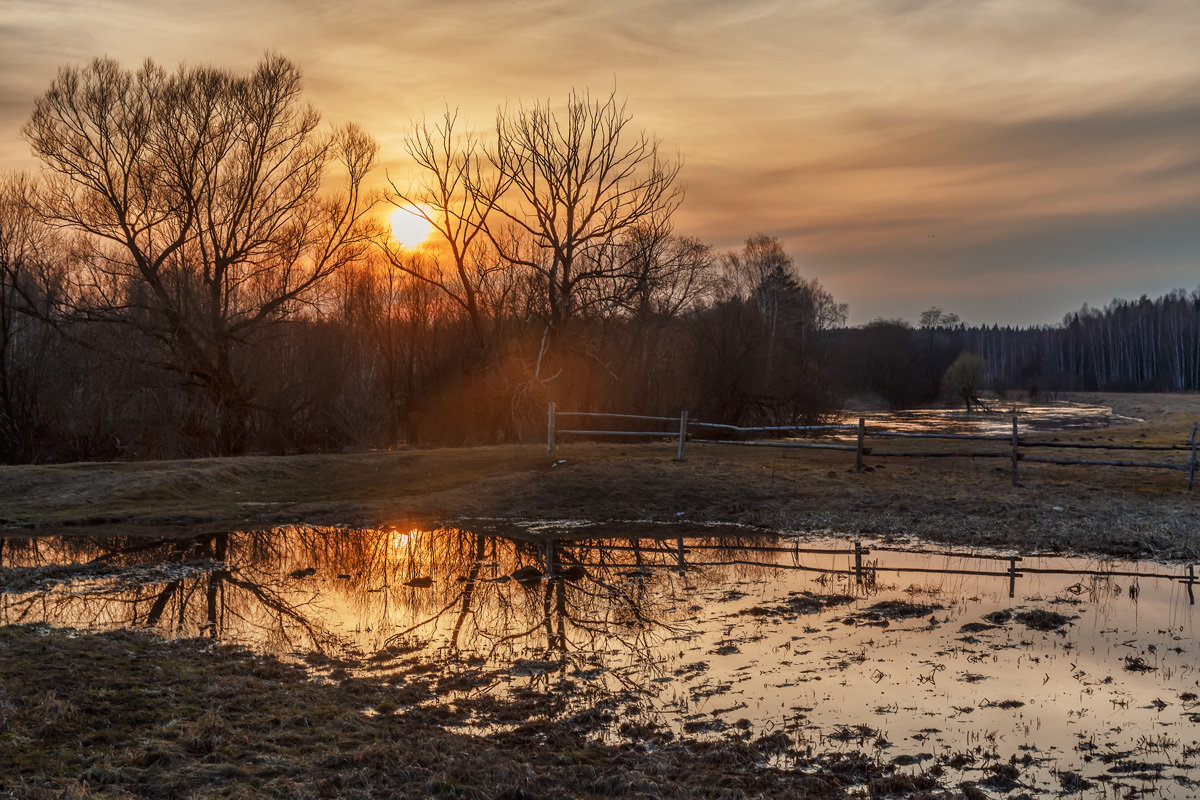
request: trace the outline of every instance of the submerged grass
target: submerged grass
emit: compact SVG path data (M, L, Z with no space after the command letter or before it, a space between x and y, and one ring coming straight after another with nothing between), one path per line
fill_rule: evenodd
M936 789L936 781L896 775L894 766L860 757L848 771L844 755L793 755L788 769L766 764L789 746L786 737L755 739L743 731L718 740L692 741L640 735L623 744L604 745L586 716L558 720L523 707L514 724L482 737L449 731L444 707L407 707L395 686L354 678L336 681L311 678L301 667L202 639L166 641L136 631L82 634L35 626L0 627L0 772L0 796L16 798L397 797L525 798L592 797L687 798L783 797L840 798L866 786L875 797L919 787L929 797L954 797L957 792ZM493 698L487 699L493 718L513 717Z

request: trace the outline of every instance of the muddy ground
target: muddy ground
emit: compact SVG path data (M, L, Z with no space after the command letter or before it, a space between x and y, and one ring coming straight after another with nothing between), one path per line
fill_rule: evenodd
M303 668L204 640L165 641L131 631L87 634L22 626L0 627L0 797L420 797L523 798L592 797L939 797L1020 797L1019 765L994 763L970 781L946 781L940 763L907 770L850 751L802 752L786 737L737 728L718 739L690 740L654 730L629 730L611 744L596 743L597 727L612 724L602 712L556 720L553 696L517 698L502 703L480 696L478 710L437 704L411 707L411 692L440 665L414 661L402 683L373 682L342 671L315 678ZM1187 493L1185 475L1176 471L1022 465L1018 487L1011 485L1006 461L968 458L867 459L868 471L854 473L853 454L693 445L679 464L670 443L631 445L567 443L550 459L543 445L146 463L0 467L0 523L16 536L59 529L267 526L293 521L378 525L543 518L615 523L626 520L727 521L784 530L917 537L941 543L996 546L1023 552L1052 550L1189 560L1200 558L1200 492ZM1140 421L1062 436L1094 442L1163 443L1185 440L1200 409L1196 396L1097 398ZM445 725L468 712L506 723L487 737L452 731ZM1063 791L1078 791L1078 776L1062 775Z
M0 796L20 798L178 798L193 797L370 798L415 797L504 798L842 798L855 786L875 797L981 797L974 781L952 790L938 789L939 765L917 774L852 752L801 753L794 738L780 732L767 737L743 729L713 741L681 740L653 727L625 729L617 744L596 743L595 726L611 723L600 708L561 722L549 722L558 705L554 695L536 695L499 702L482 695L477 701L491 718L507 722L503 730L482 737L448 731L445 725L475 711L468 703L397 710L436 682L419 663L392 684L353 678L313 681L301 667L198 639L169 641L127 631L80 636L29 627L5 627L0 636ZM980 781L992 779L995 769L980 769ZM786 768L765 766L768 759L785 760Z

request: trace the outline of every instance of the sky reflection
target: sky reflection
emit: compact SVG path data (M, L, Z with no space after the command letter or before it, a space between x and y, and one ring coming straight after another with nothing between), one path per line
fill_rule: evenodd
M1181 579L1187 572L1168 565L1033 556L1013 561L1003 554L919 552L867 542L859 560L850 540L805 541L777 536L699 536L625 539L519 540L466 530L352 530L300 527L166 539L59 537L3 540L0 620L92 628L144 627L179 636L206 636L307 659L316 671L353 669L403 683L417 664L434 665L442 701L425 692L416 702L459 702L497 692L537 692L567 699L567 709L609 708L609 719L701 735L722 735L743 725L758 732L784 731L802 746L869 751L884 759L973 752L994 759L1025 758L1028 774L1052 787L1054 769L1113 781L1113 758L1138 759L1145 778L1190 781L1200 744L1194 589Z

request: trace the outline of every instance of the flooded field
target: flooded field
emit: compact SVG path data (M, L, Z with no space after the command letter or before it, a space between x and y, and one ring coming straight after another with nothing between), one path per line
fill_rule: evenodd
M607 740L739 736L778 740L776 764L813 752L840 751L976 784L995 797L1068 793L1099 797L1194 797L1200 777L1200 690L1195 593L1188 568L1176 565L976 552L924 552L900 542L801 539L747 532L736 527L662 526L654 537L592 538L587 529L556 525L495 533L461 530L353 530L301 527L162 538L41 537L0 539L0 621L96 629L146 627L170 636L209 637L303 660L317 676L370 675L404 689L408 703L445 706L449 724L482 731L522 721L489 715L489 697L525 698L528 714L571 718Z
M915 433L948 433L987 436L1010 436L1012 431L1012 417L1015 411L1021 431L1043 433L1091 430L1098 431L1112 426L1141 421L1136 419L1119 415L1107 406L1067 403L1010 406L997 401L986 410L977 410L968 414L962 407L950 408L855 412L845 414L835 420L837 424L856 425L860 416L864 418L867 425L894 432Z

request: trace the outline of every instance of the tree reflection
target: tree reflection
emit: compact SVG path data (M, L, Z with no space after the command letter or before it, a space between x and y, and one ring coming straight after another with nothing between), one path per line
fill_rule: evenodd
M350 642L331 632L314 607L315 594L281 582L277 565L285 545L269 531L220 532L181 537L54 537L20 540L20 547L9 547L3 563L11 570L26 572L26 592L10 585L3 597L3 620L8 623L40 621L86 628L147 627L172 635L205 636L263 646L274 651L346 647Z
M266 530L204 533L190 536L62 536L7 539L0 547L0 563L8 573L0 608L5 623L42 621L85 628L144 627L179 636L205 636L252 645L274 652L314 651L340 655L370 654L401 643L443 650L448 658L536 655L561 661L615 649L652 661L652 651L683 625L675 602L683 581L719 580L721 569L686 570L674 541L577 539L559 542L540 538L516 539L465 529L413 530L295 526ZM748 542L721 540L730 559Z

